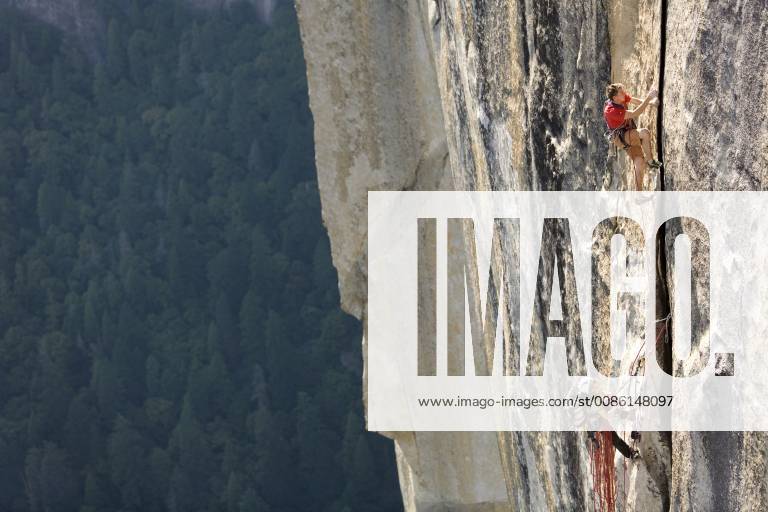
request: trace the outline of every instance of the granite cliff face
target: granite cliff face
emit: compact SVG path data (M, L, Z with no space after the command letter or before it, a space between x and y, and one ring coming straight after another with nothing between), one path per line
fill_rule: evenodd
M643 115L640 122L652 130L665 171L651 175L647 187L674 190L763 190L768 168L768 106L761 100L768 85L768 6L764 1L686 0L503 0L470 2L465 0L405 0L398 2L327 0L296 0L307 64L310 100L315 122L316 154L324 221L329 233L344 309L366 321L366 194L368 190L589 190L626 188L628 163L624 154L614 155L602 137L603 86L610 81L623 81L637 97L653 86L660 87L661 108ZM394 438L406 510L592 510L592 477L583 433L430 433L383 433ZM648 433L642 439L643 460L627 469L627 490L619 489L620 510L756 510L768 507L766 435L758 433Z

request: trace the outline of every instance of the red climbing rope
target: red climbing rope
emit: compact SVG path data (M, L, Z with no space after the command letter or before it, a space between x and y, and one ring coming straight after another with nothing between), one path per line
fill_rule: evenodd
M614 461L615 449L613 445L612 438L613 432L609 431L600 431L595 433L596 442L593 442L590 450L590 454L594 489L594 508L596 512L615 512L616 508L615 470Z
M615 463L615 448L613 444L613 431L600 431L595 433L594 439L590 446L590 465L592 473L594 493L593 500L593 511L598 512L616 512L616 486ZM667 333L668 323L672 314L668 314L665 318L656 320L656 343L657 347ZM623 462L623 496L624 508L627 508L628 500L626 471L627 463L626 458ZM636 366L645 346L644 341L629 368L629 375L636 375ZM632 435L631 451L635 452L636 438Z
M597 484L596 486L597 479L597 475L595 463L595 450L596 440L590 443L590 447L589 451L590 457L590 465L592 474L593 482L593 487L594 491L593 496L593 511L596 512L598 511L597 504Z

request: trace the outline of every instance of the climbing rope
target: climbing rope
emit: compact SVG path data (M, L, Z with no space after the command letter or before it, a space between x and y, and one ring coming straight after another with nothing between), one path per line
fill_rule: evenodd
M594 488L593 507L594 512L616 512L615 450L612 439L613 431L600 431L595 433L594 441L590 445L590 462ZM655 324L662 324L657 330L655 341L657 346L667 331L668 326L671 316L671 312L663 318L655 320ZM628 507L627 476L627 460L626 457L623 461L623 483L622 490L624 510ZM645 341L643 341L629 369L630 376L645 346ZM632 434L631 453L635 453L637 438Z
M667 328L669 320L671 320L671 315L672 315L671 311L667 315L667 316L661 319L657 319L656 322L657 324L663 322L665 324L659 329L658 327L658 333L656 337L656 345L658 346L660 340L662 335L663 335L667 332Z
M595 441L591 444L590 453L594 490L593 504L595 512L615 512L616 491L615 486L615 469L614 465L615 451L612 440L613 431L600 431L595 433Z

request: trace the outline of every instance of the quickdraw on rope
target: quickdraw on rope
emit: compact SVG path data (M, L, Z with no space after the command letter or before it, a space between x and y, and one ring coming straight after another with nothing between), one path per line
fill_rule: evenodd
M667 316L661 319L658 319L654 322L658 325L656 325L656 346L658 347L660 341L667 331L667 327L668 323L671 318L671 311ZM629 367L629 375L637 375L637 370L636 366L645 347L645 339L639 348L635 357L634 358L632 363ZM661 322L664 325L658 326Z
M662 336L666 334L669 321L671 318L672 313L670 311L664 318L656 320L657 328L656 327L657 332L656 339L656 345L658 348L659 341L661 340ZM659 327L658 324L663 322L663 325ZM665 340L666 342L666 337Z

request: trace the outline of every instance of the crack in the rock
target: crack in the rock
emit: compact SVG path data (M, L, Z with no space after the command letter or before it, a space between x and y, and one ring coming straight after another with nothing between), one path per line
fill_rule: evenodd
M666 49L667 13L667 0L660 0L660 41L659 64L659 79L658 86L659 94L658 99L659 103L657 111L657 124L656 129L657 151L659 162L664 162L663 147L663 123L664 101L664 79L665 71ZM659 176L661 189L664 190L664 167L659 168Z
M668 373L672 374L672 336L671 331L672 323L671 318L660 325L658 319L667 318L671 310L668 282L667 261L667 234L664 224L657 235L657 244L658 250L657 261L656 318L654 335L657 344L663 343L663 352L659 362ZM666 53L666 38L668 22L667 0L660 0L660 22L658 96L659 105L657 110L656 127L657 159L663 164L665 160L664 153L663 121L664 117L664 88ZM672 458L672 431L659 432L662 444L666 446L670 462ZM661 493L663 510L669 510L671 502L671 485L667 485L665 489L659 489ZM663 191L666 187L664 166L659 168L659 189ZM661 340L658 339L661 333L663 328L663 336ZM655 347L658 352L660 347Z

